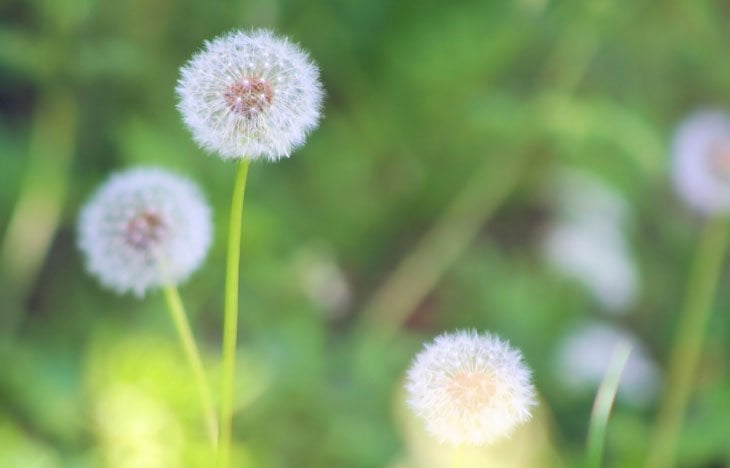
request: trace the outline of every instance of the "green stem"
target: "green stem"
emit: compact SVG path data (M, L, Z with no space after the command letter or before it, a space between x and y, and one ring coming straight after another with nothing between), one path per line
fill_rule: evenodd
M519 155L504 164L490 160L475 173L467 184L419 242L402 260L377 291L370 302L363 310L360 328L367 334L374 329L386 338L394 335L418 305L435 286L445 273L466 250L478 234L481 228L516 186L524 174L529 158L524 155Z
M671 351L666 382L664 386L667 392L660 408L654 436L649 453L648 466L654 468L665 468L673 465L676 448L685 412L695 377L705 331L710 314L728 244L728 234L730 227L728 220L719 217L708 221L701 236L690 274L686 298L677 328L676 342Z
M592 411L588 435L587 448L588 468L600 468L605 445L606 433L610 413L618 390L621 377L631 351L631 345L626 342L619 342L614 351L604 378L597 392Z
M226 273L222 365L220 413L220 435L218 468L228 468L231 464L231 451L233 408L233 402L235 387L235 368L237 341L239 269L241 234L246 180L250 161L246 158L242 158L237 169L231 205Z
M210 391L199 351L194 339L191 329L183 304L176 286L168 283L164 288L164 292L169 311L187 359L191 367L200 398L209 438L214 449L217 447L217 421Z
M27 156L28 163L15 206L7 218L7 229L0 243L0 295L4 300L4 308L0 318L0 341L6 341L6 335L12 336L22 320L25 302L34 285L59 225L68 190L68 174L76 149L76 136L78 124L78 104L70 91L64 88L51 87L42 92L34 114Z

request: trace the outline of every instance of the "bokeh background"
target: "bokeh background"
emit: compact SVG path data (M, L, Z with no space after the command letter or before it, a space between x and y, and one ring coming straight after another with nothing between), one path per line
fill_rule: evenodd
M3 0L0 9L0 467L148 467L211 466L194 386L160 294L137 300L108 293L86 274L74 240L78 207L111 172L138 165L158 165L192 177L204 190L215 212L215 242L206 263L181 290L213 383L217 380L222 310L227 213L234 167L197 149L175 109L178 69L204 41L234 28L269 27L303 45L320 66L327 95L322 124L288 161L253 164L247 189L241 281L239 384L235 425L237 467L443 467L449 452L428 439L403 405L403 372L424 341L445 330L471 328L496 332L524 351L542 401L533 421L506 443L471 454L473 466L575 466L581 463L592 398L617 340L625 336L635 344L608 430L607 466L628 467L643 464L701 219L685 208L673 193L668 166L673 128L686 114L703 106L727 106L730 95L728 4L720 1L670 0L664 2L595 0L339 1ZM730 331L728 275L724 272L679 450L682 467L717 467L730 465Z

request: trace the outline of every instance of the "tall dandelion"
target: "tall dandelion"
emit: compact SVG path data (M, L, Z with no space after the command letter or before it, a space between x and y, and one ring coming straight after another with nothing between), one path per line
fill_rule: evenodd
M323 94L318 69L306 52L284 38L279 38L266 30L233 31L209 42L183 66L176 90L179 98L178 108L195 141L204 149L225 159L233 159L239 162L232 198L228 245L223 342L223 363L221 387L219 466L225 468L231 465L230 456L233 396L235 387L235 360L238 312L238 283L241 230L245 188L249 162L256 159L277 160L287 156L305 141L307 134L318 125Z
M730 118L726 113L715 110L705 110L691 115L681 124L676 132L672 148L673 178L679 196L689 206L703 216L704 225L690 272L686 294L677 329L677 334L669 357L665 389L647 464L651 468L661 468L674 466L676 448L698 365L705 333L728 246L730 203Z
M176 286L190 276L202 263L210 246L212 226L210 209L197 187L187 179L158 168L136 168L114 175L98 189L81 211L78 224L79 247L85 257L87 270L106 287L118 293L130 292L140 297L152 289L163 288L170 313L198 386L209 437L215 446L217 435L215 415L199 352L196 345Z
M407 374L408 405L422 418L429 433L441 441L454 446L467 445L484 445L509 435L516 427L530 419L532 407L536 404L534 391L529 370L524 363L520 352L501 339L489 333L478 334L475 330L441 334L416 356Z

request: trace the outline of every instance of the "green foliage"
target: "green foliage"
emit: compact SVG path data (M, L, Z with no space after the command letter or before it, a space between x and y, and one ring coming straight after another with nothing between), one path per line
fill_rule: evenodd
M424 444L403 414L402 374L421 342L445 329L474 327L499 333L524 351L541 395L540 438L533 448L545 466L582 460L591 398L566 393L555 377L552 356L571 326L594 317L623 324L635 332L662 366L670 348L696 237L697 221L671 194L666 157L674 124L695 107L730 103L730 69L724 61L730 36L723 2L691 0L612 2L521 0L445 2L425 1L181 1L7 0L0 7L0 467L211 466L194 386L159 293L140 301L105 292L86 274L75 246L75 222L80 205L110 172L139 164L161 165L192 177L202 186L214 209L215 241L206 263L180 290L213 383L218 380L228 206L235 166L204 154L194 145L175 108L174 88L179 67L206 40L233 28L270 27L302 44L320 66L327 95L322 124L288 161L252 164L248 182L242 251L238 388L234 429L236 466L421 466L414 451ZM641 275L640 299L625 316L607 318L585 288L560 276L541 258L540 239L554 213L544 193L556 169L566 166L582 168L614 187L629 201L633 221L628 235ZM502 206L462 248L397 334L389 340L363 331L361 315L375 293L484 164L499 175L503 158L530 157L529 168ZM719 466L730 463L727 434L730 406L729 293L721 285L678 455L685 466ZM619 400L607 430L606 466L641 466L658 402L640 410ZM21 222L14 218L28 196L35 203ZM347 285L344 296L331 288L340 279ZM14 221L24 230L10 241Z

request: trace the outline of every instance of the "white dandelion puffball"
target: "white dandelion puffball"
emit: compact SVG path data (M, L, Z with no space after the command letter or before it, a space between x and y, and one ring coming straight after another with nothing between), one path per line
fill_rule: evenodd
M521 353L499 338L489 333L479 334L474 331L459 332L442 334L417 355L408 371L406 389L408 393L408 404L425 422L427 430L441 441L456 446L465 444L474 445L483 445L510 434L514 428L530 419L531 409L536 403L529 370L523 362Z
M673 147L673 177L676 189L683 201L693 208L705 214L722 213L730 213L730 118L724 113L717 111L701 111L690 116L681 124L676 132Z
M206 43L202 51L198 52L182 69L176 90L179 98L178 109L197 143L207 151L217 153L225 159L260 158L275 160L289 156L294 149L303 143L307 134L318 125L323 94L318 70L305 51L286 39L279 38L266 30L256 30L251 32L235 31Z
M210 210L197 187L187 179L160 169L152 168L138 168L116 174L103 184L82 209L78 225L80 250L84 253L88 271L98 278L103 285L120 293L131 292L138 296L143 296L146 290L161 286L167 282L177 284L185 280L203 261L210 245L212 226Z

